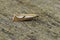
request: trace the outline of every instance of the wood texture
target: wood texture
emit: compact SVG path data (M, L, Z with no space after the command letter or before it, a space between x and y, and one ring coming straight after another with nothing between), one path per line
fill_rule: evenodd
M0 0L0 40L60 40L60 0ZM12 18L14 14L16 14L17 13L21 14L20 13L26 14L31 13L35 13L39 15L39 17L34 19L35 20L30 21L18 22L13 22Z

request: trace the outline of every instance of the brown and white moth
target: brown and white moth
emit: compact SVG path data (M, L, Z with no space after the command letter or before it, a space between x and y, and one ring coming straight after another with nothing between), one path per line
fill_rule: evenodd
M19 21L31 20L36 17L38 17L38 15L36 14L15 14L13 20L14 22Z

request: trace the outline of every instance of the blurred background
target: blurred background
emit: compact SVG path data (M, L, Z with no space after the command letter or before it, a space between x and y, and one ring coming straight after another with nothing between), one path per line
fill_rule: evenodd
M60 0L0 0L0 40L60 40ZM30 13L28 14L33 13L39 14L39 17L34 20L30 21L18 22L13 22L13 18L12 20L14 14L23 14L21 13L25 14Z

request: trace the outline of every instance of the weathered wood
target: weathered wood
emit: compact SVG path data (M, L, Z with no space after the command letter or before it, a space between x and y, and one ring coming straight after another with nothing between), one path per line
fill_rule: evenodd
M60 1L58 0L0 0L0 40L60 40ZM39 15L39 17L34 19L31 21L25 21L19 22L21 21L17 22L13 22L12 18L14 15L15 14L17 13L21 14L19 13L25 14L34 13Z

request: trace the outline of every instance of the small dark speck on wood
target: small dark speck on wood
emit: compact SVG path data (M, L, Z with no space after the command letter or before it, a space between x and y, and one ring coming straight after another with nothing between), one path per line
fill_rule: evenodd
M32 35L28 35L26 36L31 39L28 40L36 40L36 37Z
M11 33L8 31L4 29L1 30L1 31L9 35L13 35L15 34Z
M22 1L18 0L15 0L19 3L24 4Z

